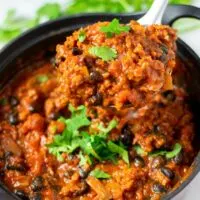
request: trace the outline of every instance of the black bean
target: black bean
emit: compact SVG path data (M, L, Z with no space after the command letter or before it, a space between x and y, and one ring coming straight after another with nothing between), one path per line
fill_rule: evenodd
M18 120L18 114L16 113L10 113L8 117L9 123L12 125L17 125L19 121Z
M87 178L87 177L89 173L89 171L84 169L81 167L79 167L79 173L80 177L84 179Z
M34 196L30 199L33 200L42 200L42 197L40 193L38 193L34 194Z
M9 99L9 101L10 105L14 107L18 105L19 103L19 102L18 98L14 96L10 96Z
M154 183L156 184L153 184L152 188L153 192L158 193L162 193L166 192L166 190L164 186L158 183Z
M23 200L29 200L28 196L26 195L24 191L20 190L15 190L14 193Z
M72 53L74 56L79 55L83 54L82 53L82 50L76 47L73 47L72 49Z
M49 119L53 120L57 120L60 116L60 113L58 112L52 112L54 113L50 113L49 118Z
M10 165L8 164L4 167L8 170L17 171L23 172L26 171L25 167L24 167L20 165Z
M38 176L32 181L31 186L31 187L34 192L39 191L44 188L44 181L42 177L40 176Z
M153 169L162 167L163 166L166 164L166 159L162 156L158 156L154 158L153 159L151 165L151 166Z
M172 180L173 178L174 180L175 174L175 173L170 169L166 167L162 167L161 170L162 173L167 177Z
M145 166L145 162L143 158L139 156L136 156L133 161L135 166L138 167L144 167Z
M130 147L132 146L133 138L134 135L133 134L129 126L127 125L125 125L122 129L121 134L119 140L120 138L120 140L125 146Z
M63 56L61 56L60 59L61 62L63 62L67 59Z
M173 161L177 164L181 164L183 160L183 154L181 151L180 153L176 155L173 159Z
M96 106L101 105L103 101L103 97L102 94L97 92L97 93L90 98L90 103L91 103Z
M176 98L176 96L173 90L167 90L163 92L162 95L169 101L174 101Z
M103 77L100 72L96 71L92 71L90 74L90 80L95 83L100 82L103 80Z
M85 64L89 70L90 69L93 67L94 67L95 63L95 62L94 58L90 57L85 57L84 60Z

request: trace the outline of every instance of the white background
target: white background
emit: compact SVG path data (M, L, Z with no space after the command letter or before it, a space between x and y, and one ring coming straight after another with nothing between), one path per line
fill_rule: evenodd
M21 14L25 16L34 16L34 13L37 8L41 5L46 2L58 2L65 3L70 1L68 0L53 0L55 1L47 0L0 0L0 23L3 21L6 11L11 8L15 8ZM195 178L180 194L176 196L173 200L200 200L200 174L198 174ZM193 31L192 31L179 35L186 43L194 49L196 53L200 56L200 28L199 30ZM0 192L0 200L14 200L6 194L1 191ZM193 5L200 7L200 0L193 0Z

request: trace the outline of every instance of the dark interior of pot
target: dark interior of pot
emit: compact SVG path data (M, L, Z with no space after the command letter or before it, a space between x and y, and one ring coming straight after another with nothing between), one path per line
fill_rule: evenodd
M64 42L66 36L71 34L79 26L72 26L71 28L63 29L57 32L53 32L49 34L44 37L37 37L34 43L29 42L27 37L26 45L22 45L22 47L18 49L16 44L15 54L8 55L4 62L0 68L0 83L1 89L13 79L16 74L28 66L32 65L44 59L49 59L55 55L55 48L56 44ZM200 111L200 61L198 57L195 53L180 40L179 39L177 43L178 51L178 55L185 64L186 62L186 67L185 72L182 76L182 80L186 86L189 96L189 104L194 115L196 134L194 141L194 145L198 151L200 146L199 144L200 136L198 133L200 130L200 119L199 115ZM165 196L164 199L170 199L182 190L193 178L199 170L200 166L200 154L198 154L193 164L191 175L184 181L182 185L178 186L176 189ZM33 38L30 34L29 36L32 40L37 36L33 35ZM132 16L126 19L128 22ZM14 50L15 46L9 48ZM83 24L79 25L83 27ZM112 16L108 18L113 18ZM139 16L135 17L138 18Z

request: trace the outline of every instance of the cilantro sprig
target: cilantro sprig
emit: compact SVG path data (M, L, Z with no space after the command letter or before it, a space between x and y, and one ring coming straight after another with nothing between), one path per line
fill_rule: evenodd
M111 175L107 173L102 170L98 169L93 169L95 170L91 171L89 175L94 177L98 179L107 179L111 178Z
M91 123L87 116L87 112L86 107L82 105L75 109L72 105L69 105L69 109L71 113L71 117L67 119L63 117L60 118L59 121L63 122L66 126L62 134L55 136L52 143L47 145L50 153L56 156L59 161L63 161L62 153L66 153L68 154L72 153L76 150L80 149L78 156L80 159L80 165L84 165L85 163L92 164L96 160L100 162L105 161L111 161L115 163L117 162L117 156L121 157L125 162L129 164L128 152L124 147L118 144L113 141L109 141L107 137L109 132L117 126L117 121L113 119L110 122L107 127L101 124L98 126L99 132L97 133L89 134L87 131L83 131L83 127L86 130L88 129Z
M117 56L117 51L115 49L105 46L94 46L89 49L89 53L100 58L105 61L110 61L116 58Z
M137 154L142 155L140 156L144 156L148 155L153 157L161 155L161 156L165 156L167 159L171 159L172 158L179 154L181 152L182 148L181 144L177 143L172 147L174 148L170 151L164 150L158 150L148 153L143 150L139 145L136 145L133 147Z
M124 32L129 32L130 28L130 26L124 25L120 25L119 20L115 18L115 19L112 20L108 25L104 26L103 25L100 29L100 31L106 33L107 37L111 37L115 34L118 35Z
M79 36L78 34L78 38L79 42L83 42L86 38L86 33L84 31L80 31Z

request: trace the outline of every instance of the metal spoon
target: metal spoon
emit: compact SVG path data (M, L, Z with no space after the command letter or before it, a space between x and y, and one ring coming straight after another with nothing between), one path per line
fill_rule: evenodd
M138 21L140 24L145 25L157 24L161 24L162 18L168 4L168 0L154 0L154 1L151 7L147 13L141 18Z

